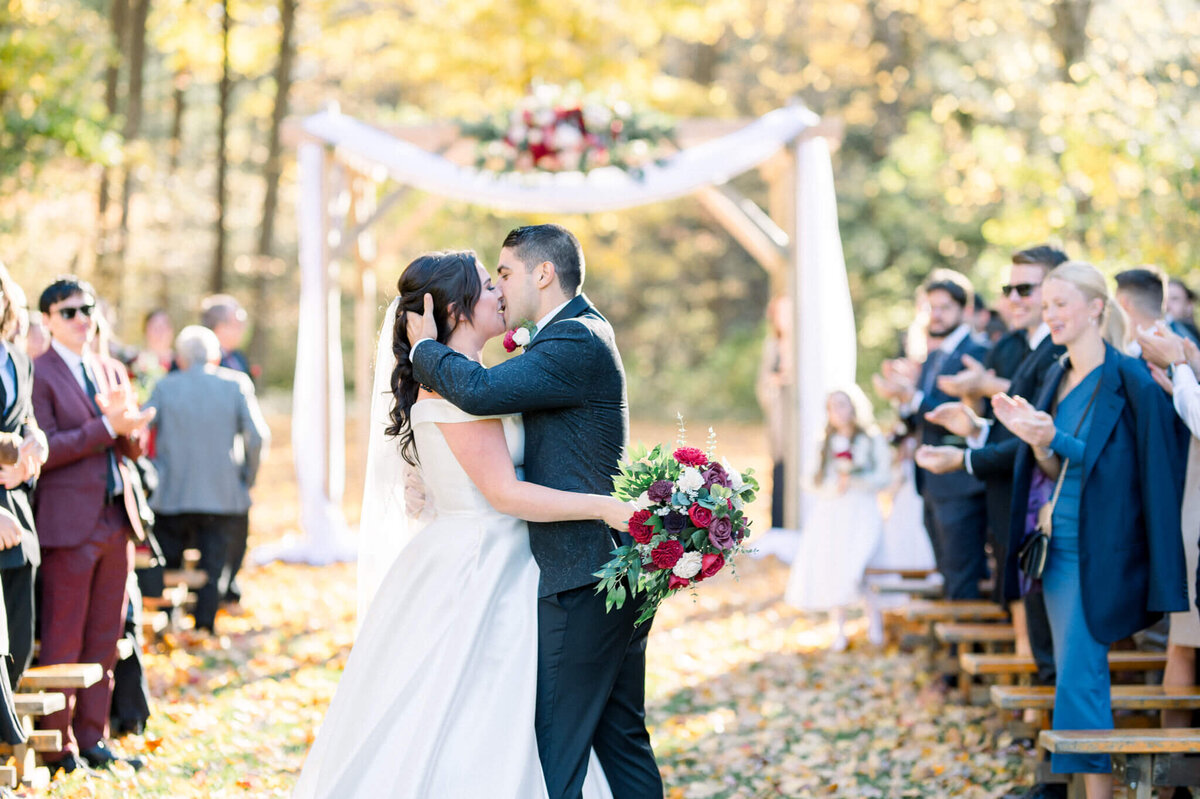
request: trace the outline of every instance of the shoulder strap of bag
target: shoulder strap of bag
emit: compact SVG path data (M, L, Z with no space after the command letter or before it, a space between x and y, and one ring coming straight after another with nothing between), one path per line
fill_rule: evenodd
M1049 509L1046 513L1049 517L1052 513L1059 497L1070 460L1066 457L1062 464L1053 494L1047 504ZM1078 436L1096 398L1101 384L1102 375L1100 375L1092 394L1080 417L1073 435L1074 437ZM1047 525L1047 536L1049 536L1049 525Z

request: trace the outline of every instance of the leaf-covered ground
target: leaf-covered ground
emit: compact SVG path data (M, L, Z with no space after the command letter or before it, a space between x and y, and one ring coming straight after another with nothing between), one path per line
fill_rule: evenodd
M736 580L727 574L708 582L697 597L675 596L658 615L649 645L648 701L653 740L671 799L832 796L843 797L990 797L1002 795L1018 779L1019 757L1002 752L995 739L996 713L943 702L929 686L926 653L902 653L894 643L880 652L868 646L861 628L845 654L823 652L828 639L822 620L800 615L780 602L787 569L773 559L740 563ZM44 795L55 797L287 797L349 653L354 611L354 570L352 564L320 568L274 564L246 572L244 611L218 617L219 638L170 633L146 658L155 705L146 734L119 739L117 748L147 758L148 766L138 773L120 769L92 778L75 775L55 781ZM296 501L285 418L271 418L278 437L258 491L253 520L254 544L277 538L295 527ZM730 446L720 449L738 465L749 463L763 472L760 430L721 430ZM671 431L649 430L646 441L674 439Z

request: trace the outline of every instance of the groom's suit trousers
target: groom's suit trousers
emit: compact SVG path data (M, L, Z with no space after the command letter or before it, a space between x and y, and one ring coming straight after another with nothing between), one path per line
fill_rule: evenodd
M630 598L621 609L606 612L604 595L598 595L591 585L543 597L539 601L539 649L536 727L539 750L550 799L580 799L591 749L596 751L615 799L657 799L663 796L663 786L645 725L644 698L646 641L653 620L634 626L641 602Z

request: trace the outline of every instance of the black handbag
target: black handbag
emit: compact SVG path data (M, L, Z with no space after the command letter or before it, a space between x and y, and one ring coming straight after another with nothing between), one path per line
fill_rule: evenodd
M1031 580L1040 580L1043 574L1052 533L1052 521L1053 511L1060 493L1070 459L1063 460L1053 494L1049 500L1037 510L1037 527L1018 550L1018 561L1020 570ZM1099 392L1100 380L1098 380L1095 388L1073 434L1077 437Z

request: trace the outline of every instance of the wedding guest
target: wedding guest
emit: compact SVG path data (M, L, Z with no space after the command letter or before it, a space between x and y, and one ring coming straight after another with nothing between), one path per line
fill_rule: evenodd
M144 319L143 330L146 350L156 358L162 373L172 370L174 363L173 343L175 335L173 326L168 312L162 308L156 308L148 313Z
M1149 365L1153 377L1173 398L1175 411L1186 425L1191 435L1188 451L1181 516L1181 536L1185 555L1190 602L1187 610L1170 615L1167 661L1162 685L1172 687L1195 685L1196 648L1200 647L1200 616L1197 612L1197 579L1200 568L1200 431L1200 388L1196 376L1200 371L1200 350L1193 341L1180 335L1161 324L1152 330L1140 332L1138 337L1143 356ZM1165 710L1162 715L1163 727L1189 727L1191 719L1191 711Z
M767 306L768 331L764 341L756 388L756 394L766 422L768 447L772 462L771 528L784 528L785 486L785 451L788 438L786 405L792 383L791 378L791 303L786 297L775 297Z
M1160 321L1164 319L1165 311L1164 303L1166 282L1165 276L1157 267L1144 266L1120 272L1114 277L1117 285L1115 299L1127 316L1131 324L1124 350L1128 355L1140 356L1141 348L1135 337L1139 329L1151 329Z
M206 327L188 326L181 331L174 344L179 368L159 381L146 408L156 411L153 425L157 432L158 449L154 460L160 482L150 502L156 515L156 535L168 568L180 568L184 549L194 545L201 551L200 567L209 577L199 591L194 615L197 629L213 632L218 603L229 578L225 549L250 504L249 490L254 483L264 442L269 439L269 431L260 413L249 378L237 372L218 366L222 354L216 335Z
M235 298L226 293L207 296L201 303L201 324L214 332L219 342L221 355L219 365L246 374L253 383L255 369L240 349L247 325L247 314ZM228 576L221 600L231 604L240 603L242 593L237 577L243 565L248 544L249 524L248 510L240 515L235 525L230 528L227 551Z
M141 760L117 757L106 744L116 646L125 619L126 581L133 564L133 540L145 538L129 458L140 455L142 437L153 412L139 412L123 366L91 352L97 298L90 285L73 277L59 278L44 290L38 302L52 336L51 348L34 363L33 405L37 421L48 437L49 456L37 485L35 518L41 546L42 576L39 603L41 646L38 662L44 665L82 662L102 664L106 677L87 689L67 690L67 707L42 719L43 728L61 732L62 750L43 754L52 772L71 772L83 766L106 767L118 759L140 768Z
M1191 339L1195 343L1200 345L1200 328L1196 327L1194 306L1196 297L1195 293L1181 280L1173 277L1169 281L1167 289L1166 310L1168 322L1174 332Z
M943 404L928 414L928 418L964 438L971 448L949 447L924 447L917 455L922 468L941 473L962 469L984 480L987 487L987 518L998 572L996 576L994 598L1012 612L1018 654L1031 655L1037 664L1036 685L1055 684L1053 646L1040 585L1034 584L1022 597L1015 569L1000 569L1007 561L1008 531L1011 525L1012 477L1016 454L1022 443L1002 425L994 425L989 403L982 419L969 411L969 404L1004 392L1028 398L1039 396L1044 375L1066 350L1052 341L1049 328L1042 319L1042 283L1050 271L1068 259L1065 252L1043 244L1013 254L1006 284L1002 287L1003 301L1013 328L981 364L963 359L969 368L938 382L946 393L963 398L966 402Z
M31 485L37 480L48 455L47 440L37 424L32 403L33 363L22 350L9 342L20 323L20 306L24 301L24 295L15 284L4 265L0 263L0 446L0 511L7 521L0 535L0 586L3 590L9 659L6 663L9 684L15 687L32 660L35 636L35 580L41 559L32 506Z
M1001 393L992 400L997 418L1026 444L1017 455L1009 558L1014 559L1025 536L1030 489L1035 470L1058 483L1050 493L1052 528L1042 582L1054 640L1057 674L1053 719L1054 729L1112 729L1108 652L1110 644L1150 625L1161 613L1187 610L1187 583L1179 531L1182 474L1176 472L1178 449L1173 410L1142 361L1124 355L1112 344L1125 341L1126 321L1118 305L1110 298L1103 275L1090 264L1069 261L1053 270L1042 284L1044 315L1054 341L1067 347L1068 358L1050 369L1036 405ZM1054 754L1050 762L1055 773L1082 773L1088 799L1104 799L1112 795L1109 756Z
M843 651L848 643L845 633L846 608L861 601L865 567L879 545L883 525L877 495L891 480L891 454L886 440L876 429L870 403L857 385L831 392L826 399L827 425L812 483L813 501L803 525L800 544L785 592L785 601L801 610L830 612L833 629L832 651ZM876 614L869 619L869 640L876 645L883 643L882 619Z
M925 414L952 398L938 386L938 377L957 374L962 368L964 356L981 361L988 351L971 337L971 328L965 321L965 312L972 304L973 288L963 275L949 270L935 270L924 289L929 320L928 333L932 347L918 373L906 362L886 362L883 375L877 376L875 387L882 395L899 403L902 415L923 445L962 444L961 439L942 427L927 420ZM980 597L979 582L987 576L985 544L987 521L983 483L973 476L962 472L938 474L917 468L917 487L925 502L925 520L938 568L944 579L945 596L950 599L972 599Z
M30 312L28 325L24 340L24 349L30 360L35 359L46 352L50 346L51 337L43 315L39 312Z

